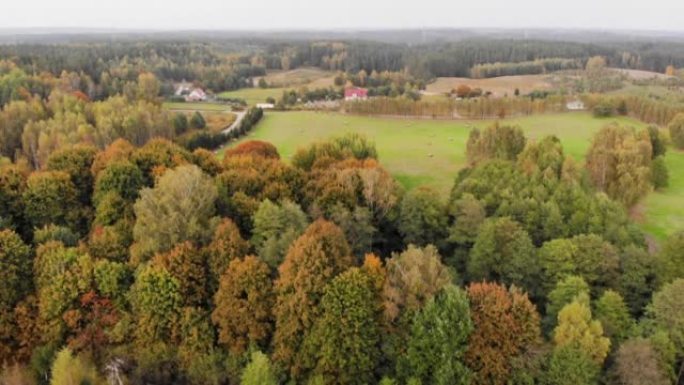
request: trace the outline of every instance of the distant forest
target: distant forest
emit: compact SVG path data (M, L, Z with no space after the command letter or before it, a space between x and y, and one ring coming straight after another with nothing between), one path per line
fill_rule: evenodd
M215 91L245 87L247 78L262 75L265 70L292 69L305 66L345 72L404 71L422 79L446 76L470 76L474 66L498 63L517 63L550 60L574 59L584 62L593 56L603 56L609 66L614 67L664 72L667 66L684 67L684 44L680 38L656 36L610 35L593 33L557 34L529 33L506 38L499 33L467 33L460 31L401 32L406 38L402 41L395 41L390 33L377 33L342 34L305 33L259 34L247 39L236 33L160 33L151 35L119 34L69 35L0 35L0 57L9 58L29 74L46 71L58 76L63 71L82 72L98 83L103 73L116 71L133 81L141 70L152 72L162 80L181 81L197 81ZM520 66L522 72L540 70L529 66Z

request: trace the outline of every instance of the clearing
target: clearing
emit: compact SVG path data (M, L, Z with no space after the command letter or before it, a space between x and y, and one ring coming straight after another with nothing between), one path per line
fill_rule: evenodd
M321 88L333 86L335 73L317 68L311 68L305 67L287 71L268 71L267 75L263 77L269 86L275 88L307 86L309 88ZM259 78L255 78L255 86L258 82Z

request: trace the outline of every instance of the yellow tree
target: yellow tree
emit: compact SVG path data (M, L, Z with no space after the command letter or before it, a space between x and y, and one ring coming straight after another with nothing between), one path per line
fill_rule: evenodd
M605 360L610 348L610 339L603 336L603 328L600 321L592 320L592 315L589 306L583 301L577 299L560 310L558 317L558 325L554 331L553 339L557 347L561 347L570 345L579 349L584 352L600 365Z

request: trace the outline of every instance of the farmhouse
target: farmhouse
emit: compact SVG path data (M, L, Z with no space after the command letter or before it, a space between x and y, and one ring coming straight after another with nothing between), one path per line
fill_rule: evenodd
M345 88L345 101L364 100L368 98L368 90L364 88L356 87Z
M570 101L566 104L566 108L570 111L578 111L585 110L585 106L583 102L580 100L572 100L574 101Z
M180 97L184 97L187 102L191 102L204 101L207 99L207 95L204 90L198 87L195 87L190 83L184 81L176 85L175 96Z

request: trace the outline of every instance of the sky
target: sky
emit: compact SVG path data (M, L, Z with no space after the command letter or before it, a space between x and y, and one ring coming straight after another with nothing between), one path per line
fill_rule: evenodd
M204 30L353 29L420 28L446 27L453 28L491 27L512 28L559 28L657 30L684 31L684 0L442 0L194 0L2 0L0 4L0 29L37 27L169 30L197 29Z

